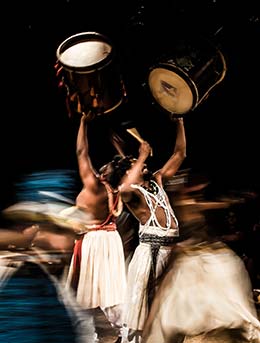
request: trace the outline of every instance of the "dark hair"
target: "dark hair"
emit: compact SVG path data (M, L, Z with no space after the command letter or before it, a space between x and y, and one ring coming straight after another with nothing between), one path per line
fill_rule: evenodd
M125 175L126 171L130 169L133 162L135 160L132 155L127 156L123 157L119 155L115 155L113 158L113 161L112 159L111 164L113 168L113 172L108 180L112 187L117 187L119 184L123 176Z
M112 160L109 164L111 165L113 170L107 179L107 180L113 188L115 188L119 185L122 178L125 175L126 171L130 169L132 165L132 163L138 160L131 155L130 155L123 157L120 155L115 155ZM143 176L144 180L147 181L153 179L153 174L151 171L147 171Z

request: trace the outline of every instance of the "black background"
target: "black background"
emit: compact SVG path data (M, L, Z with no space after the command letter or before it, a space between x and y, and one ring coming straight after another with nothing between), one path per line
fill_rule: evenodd
M118 52L127 92L127 101L109 115L97 119L91 126L91 152L94 164L98 166L109 160L115 152L108 140L108 127L120 128L123 122L132 121L142 135L153 146L154 156L150 162L152 168L160 167L171 153L174 142L175 129L168 116L151 101L147 87L146 78L149 67L158 60L165 49L169 50L180 37L205 37L221 50L226 59L227 71L224 79L197 108L185 115L187 138L187 158L182 166L207 174L218 190L241 189L259 189L259 83L259 18L256 1L250 0L242 3L221 1L123 1L94 1L72 0L47 1L9 2L2 11L2 46L1 53L2 57L1 163L1 208L13 202L14 184L21 175L43 170L77 169L75 150L75 139L79 117L69 118L62 93L55 73L56 51L60 43L72 35L82 32L99 32L112 40ZM128 149L136 153L138 145L129 135L125 135Z

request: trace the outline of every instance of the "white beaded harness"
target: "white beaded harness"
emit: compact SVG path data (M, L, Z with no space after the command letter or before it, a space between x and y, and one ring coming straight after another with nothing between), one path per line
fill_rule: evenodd
M158 228L164 231L166 236L171 227L171 219L173 218L176 224L177 229L175 229L174 237L179 235L178 225L178 221L174 213L172 208L167 201L167 195L163 188L160 187L153 179L149 181L155 186L158 191L156 194L151 193L140 185L132 184L131 187L139 190L143 194L151 213L150 217L144 225L140 224L140 231L139 235L142 236L149 228L153 227ZM166 223L165 227L161 226L157 219L156 210L159 207L163 208L165 215L166 219Z

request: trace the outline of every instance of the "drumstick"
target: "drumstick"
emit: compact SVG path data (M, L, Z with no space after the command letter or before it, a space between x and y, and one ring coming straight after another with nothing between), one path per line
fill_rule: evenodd
M131 128L127 129L127 131L128 132L141 143L144 141L140 135L136 128Z
M144 140L139 133L136 128L128 128L130 129L126 129L128 133L129 133L141 143L144 141ZM153 152L151 148L150 156L153 156Z

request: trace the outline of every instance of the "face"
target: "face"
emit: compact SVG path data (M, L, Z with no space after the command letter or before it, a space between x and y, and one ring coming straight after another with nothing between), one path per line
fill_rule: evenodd
M149 173L149 172L148 168L146 164L144 164L144 166L142 170L142 173L145 175Z
M143 170L142 168L142 173L145 174L149 173L147 166L148 165L144 163ZM131 166L132 166L136 163L137 159L136 158L132 158L131 161Z
M109 181L110 177L111 177L114 170L112 165L113 164L109 163L107 164L106 164L99 169L100 176L101 180Z

